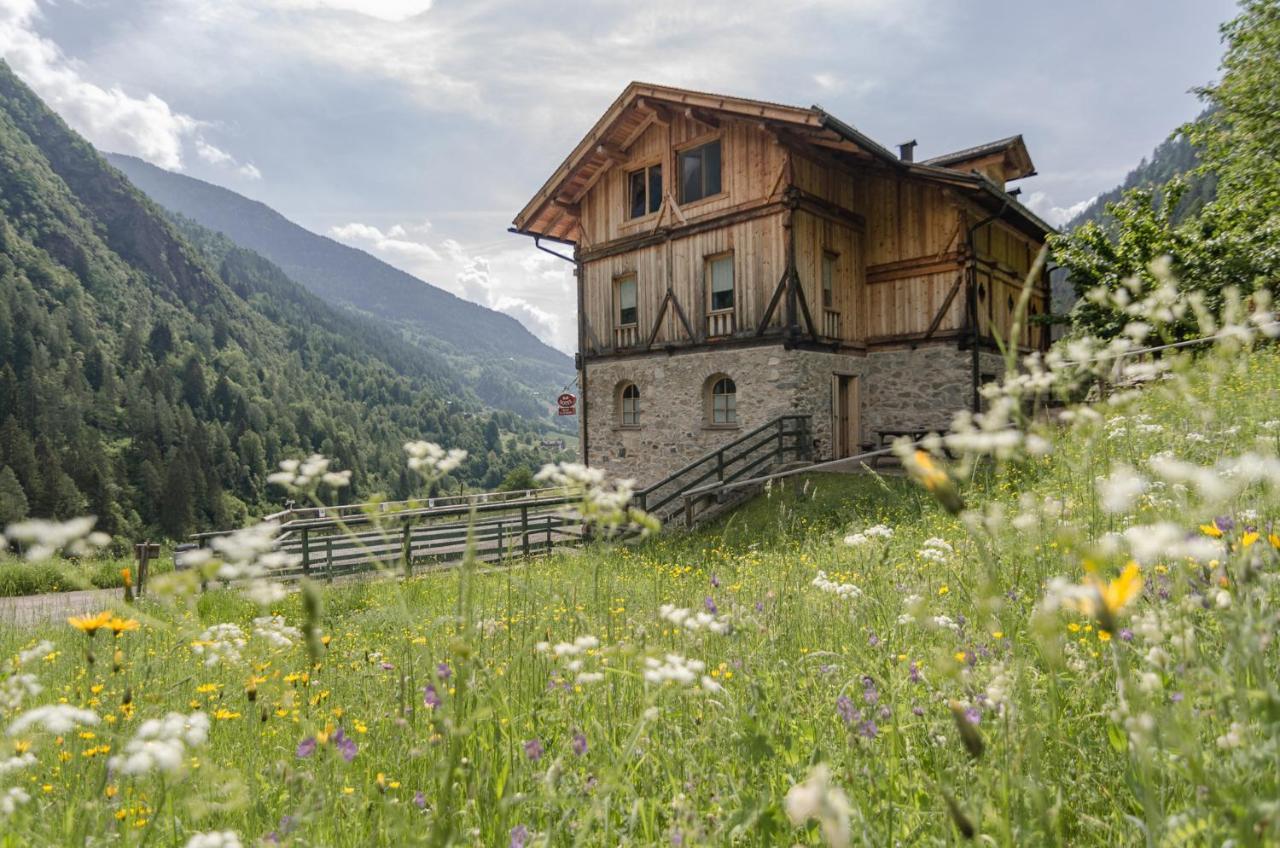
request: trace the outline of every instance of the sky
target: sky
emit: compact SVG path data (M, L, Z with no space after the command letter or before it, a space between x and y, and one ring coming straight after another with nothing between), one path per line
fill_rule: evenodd
M0 54L69 124L102 150L129 153L262 201L303 226L364 250L441 288L514 316L542 339L570 353L576 332L571 267L505 231L512 219L630 80L638 80L806 106L817 103L887 146L917 138L919 159L1022 132L1040 175L1021 181L1023 202L1056 224L1114 185L1176 127L1201 110L1192 88L1214 80L1222 50L1217 27L1235 11L1228 0L851 0L547 3L509 0L0 0Z

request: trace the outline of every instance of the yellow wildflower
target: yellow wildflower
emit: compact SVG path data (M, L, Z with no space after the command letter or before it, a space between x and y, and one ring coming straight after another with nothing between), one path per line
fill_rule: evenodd
M1202 524L1199 529L1206 535L1215 538L1219 538L1223 536L1223 532L1216 524L1211 522L1211 523Z
M114 615L109 609L92 616L72 616L67 619L68 623L73 627L91 636L95 634L98 629L108 625Z
M1246 549L1256 543L1260 537L1259 533L1255 531L1251 531L1244 534L1241 538L1241 546Z

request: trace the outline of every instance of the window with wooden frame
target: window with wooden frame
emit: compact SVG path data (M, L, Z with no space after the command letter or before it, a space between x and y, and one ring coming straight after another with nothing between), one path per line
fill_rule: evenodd
M709 380L708 415L709 425L717 427L727 427L736 426L738 421L736 411L736 384L731 378L721 375L716 375Z
M821 263L822 304L825 309L834 309L834 288L837 277L837 265L839 258L839 253L825 249L822 254Z
M629 205L628 217L633 219L657 212L661 208L662 196L662 165L658 163L628 173L627 178Z
M639 427L639 413L640 391L634 383L627 382L622 388L619 397L620 421L621 427Z
M679 194L681 203L691 203L720 193L722 184L721 177L721 143L718 139L713 141L678 153Z
M615 278L616 327L623 327L635 326L638 322L637 289L637 276L634 272Z
M708 294L708 307L711 312L732 311L735 305L734 256L731 251L707 257L705 261L705 275Z

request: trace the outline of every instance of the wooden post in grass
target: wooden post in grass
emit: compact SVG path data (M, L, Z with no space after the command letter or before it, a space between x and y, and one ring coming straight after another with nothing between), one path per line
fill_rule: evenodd
M137 563L136 572L136 596L141 597L143 593L148 572L148 565L150 560L156 558L160 555L160 548L159 544L147 541L135 545L135 558ZM129 588L126 584L126 601L130 600L129 593Z
M411 525L407 520L404 524L402 539L402 561L405 578L412 577Z
M333 537L331 533L325 538L326 550L326 582L332 582L333 576Z
M521 528L523 552L526 557L530 552L529 527L528 518L528 505L521 505Z
M301 531L302 563L304 577L309 578L311 574L310 547L309 540L309 529L304 527Z

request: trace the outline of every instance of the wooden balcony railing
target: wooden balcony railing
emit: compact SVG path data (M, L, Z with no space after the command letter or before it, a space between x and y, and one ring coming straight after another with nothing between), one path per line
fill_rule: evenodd
M840 312L828 309L824 309L822 330L824 337L836 339L841 338L841 317Z
M707 313L707 332L709 337L731 336L735 330L735 313L731 310L713 312Z
M639 344L640 338L639 329L638 325L632 324L633 325L615 327L615 348L618 349L632 347Z

